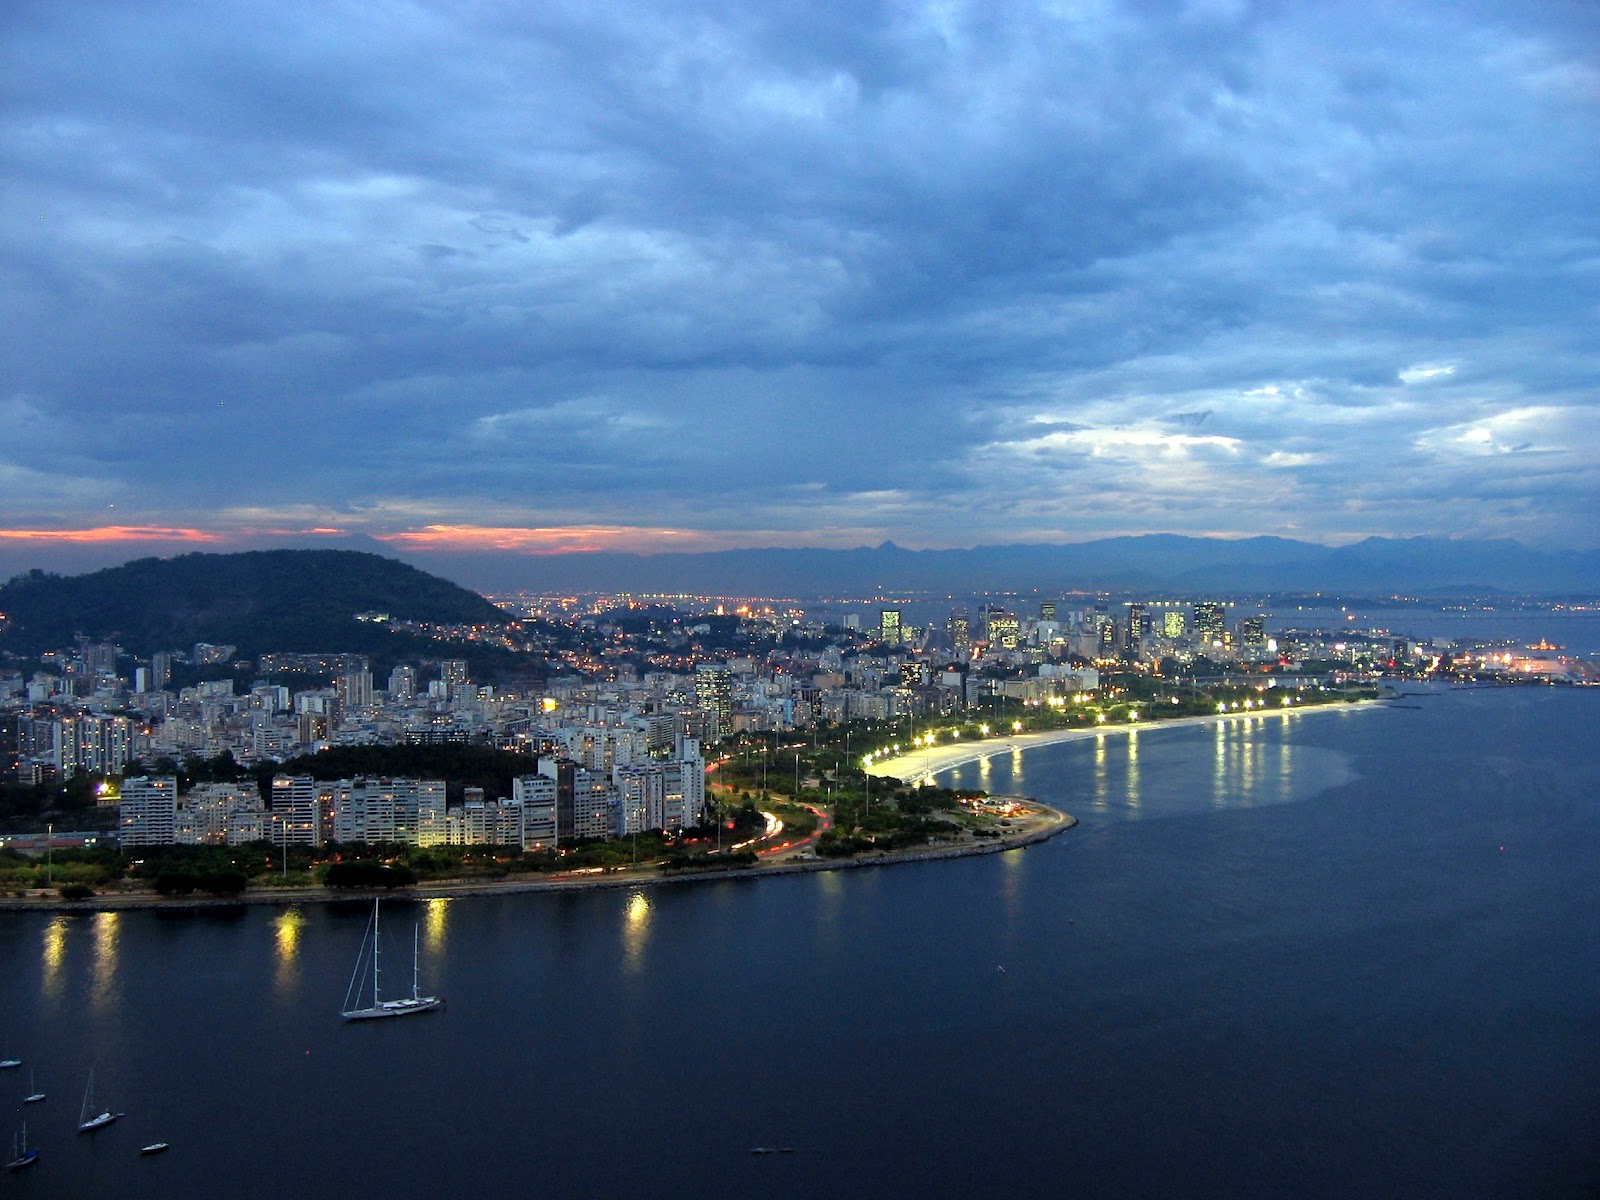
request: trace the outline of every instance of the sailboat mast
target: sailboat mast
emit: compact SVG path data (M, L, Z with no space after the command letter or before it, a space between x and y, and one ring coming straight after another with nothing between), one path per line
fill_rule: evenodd
M419 976L419 927L414 926L413 986L413 1000L420 999Z
M373 1004L376 1009L381 1003L380 981L381 939L379 935L379 916L380 902L375 898L374 905L373 928L373 956L374 994Z

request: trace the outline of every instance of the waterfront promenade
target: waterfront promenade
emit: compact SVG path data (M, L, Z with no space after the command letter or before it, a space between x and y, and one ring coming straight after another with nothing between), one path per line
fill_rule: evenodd
M791 856L732 869L666 871L656 867L609 870L594 869L539 875L520 875L491 880L443 880L423 882L390 890L332 889L318 885L254 888L232 897L193 895L163 898L147 888L109 888L87 899L69 901L48 890L23 896L0 896L0 912L90 912L146 909L169 910L232 908L244 905L290 905L367 901L374 895L407 900L444 899L471 896L664 886L844 870L990 854L1037 844L1078 825L1075 817L1028 798L1025 811L996 837L980 839L964 833L959 841L837 858Z
M897 778L911 784L964 765L1048 745L1107 736L1126 736L1159 730L1237 722L1291 721L1316 713L1348 713L1380 706L1376 700L1334 702L1282 708L1207 714L1161 720L1152 720L993 736L977 740L957 741L929 746L871 763L866 769L872 776Z

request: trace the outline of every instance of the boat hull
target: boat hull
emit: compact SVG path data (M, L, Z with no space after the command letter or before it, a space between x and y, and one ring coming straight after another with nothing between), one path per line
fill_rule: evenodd
M37 1150L32 1150L8 1162L7 1171L18 1171L35 1164L41 1153Z
M345 1011L341 1015L343 1019L349 1021L379 1019L407 1016L442 1008L443 1000L436 997L419 997L384 1002L376 1006Z
M78 1132L91 1132L109 1125L115 1121L122 1115L121 1113L103 1112L103 1113L81 1122L78 1127Z

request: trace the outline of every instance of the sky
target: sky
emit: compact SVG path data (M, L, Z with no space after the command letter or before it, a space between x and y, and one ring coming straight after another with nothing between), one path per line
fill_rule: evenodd
M406 555L896 544L921 548L1083 540L1131 533L1272 534L1337 545L1368 536L1512 537L1539 548L1595 548L1600 510L1600 10L1586 3L914 3L692 0L674 4L459 1L9 2L0 15L0 566L89 567L144 555L289 544L372 545Z

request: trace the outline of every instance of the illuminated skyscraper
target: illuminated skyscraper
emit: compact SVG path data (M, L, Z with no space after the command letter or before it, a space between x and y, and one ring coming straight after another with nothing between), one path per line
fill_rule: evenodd
M988 612L988 639L992 645L1014 650L1018 645L1020 633L1020 621L1018 617L999 608L990 608Z
M1198 640L1208 647L1222 644L1225 639L1226 628L1225 605L1219 602L1200 602L1194 606L1194 626Z
M1094 617L1097 634L1097 657L1104 659L1114 658L1116 654L1116 624L1114 619L1107 614L1101 613Z
M697 664L695 678L696 702L702 711L715 717L715 738L729 737L733 731L732 718L732 678L730 670L725 665L710 663Z
M899 647L902 643L901 618L901 611L897 609L886 609L880 611L879 642L888 647Z
M1141 652L1144 616L1144 605L1140 603L1128 603L1127 608L1127 618L1124 639L1124 648L1131 654L1136 656Z
M952 647L958 651L965 651L971 644L970 620L965 611L952 611L947 623L947 629Z

